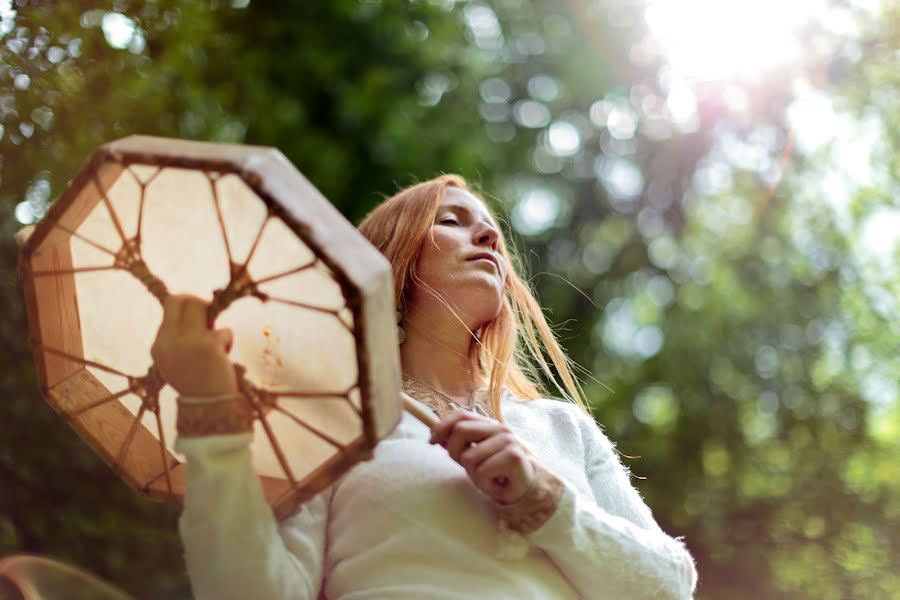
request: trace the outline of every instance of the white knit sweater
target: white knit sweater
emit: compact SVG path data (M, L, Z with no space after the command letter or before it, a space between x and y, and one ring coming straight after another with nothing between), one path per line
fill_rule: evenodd
M251 599L316 598L320 593L330 600L383 599L588 599L692 598L697 576L692 558L680 542L664 534L633 487L612 446L593 421L573 405L553 400L519 401L506 394L501 405L507 423L526 446L566 485L556 510L536 531L523 535L501 528L493 501L474 487L463 470L441 447L428 445L429 429L405 413L396 430L376 447L374 460L360 464L286 520L276 523L250 465L249 433L178 438L176 448L187 457L187 496L179 524L189 575L197 599Z

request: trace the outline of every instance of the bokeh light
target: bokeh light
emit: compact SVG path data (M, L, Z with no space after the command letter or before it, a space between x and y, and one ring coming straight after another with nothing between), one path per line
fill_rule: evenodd
M816 15L824 13L828 5L824 0L704 0L654 0L646 7L645 16L647 23L659 42L661 52L675 69L686 76L702 80L723 80L745 75L752 75L766 69L799 61L803 52L802 42L797 35L798 30Z
M143 50L145 43L144 39L134 20L118 12L109 12L102 16L101 27L107 42L112 47L118 49L128 49L135 53L139 53Z
M557 121L550 126L547 135L547 139L550 152L555 155L561 157L573 156L579 152L581 148L581 136L578 129L572 123L565 121Z
M540 188L530 188L516 204L511 215L513 225L516 230L525 235L537 235L545 231L554 224L560 213L560 201L557 195L551 190Z

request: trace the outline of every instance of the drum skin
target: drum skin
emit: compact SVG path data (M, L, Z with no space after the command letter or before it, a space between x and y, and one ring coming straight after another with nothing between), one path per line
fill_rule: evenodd
M402 408L391 271L387 260L274 148L133 136L103 145L88 160L22 247L19 266L38 381L45 400L129 485L152 499L180 503L185 489L183 458L175 452L176 392L162 380L149 352L162 318L162 302L168 294L192 294L210 302L210 323L235 332L230 356L240 374L243 394L254 415L253 463L274 513L281 518L372 453L374 446L398 424Z

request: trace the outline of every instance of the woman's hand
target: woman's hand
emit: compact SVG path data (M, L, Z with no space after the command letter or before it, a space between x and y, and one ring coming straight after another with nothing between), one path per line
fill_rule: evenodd
M182 396L214 396L238 393L237 378L233 366L228 357L233 337L229 329L213 330L207 324L207 313L208 303L199 298L185 295L169 295L163 303L163 320L151 350L151 354L164 380Z
M443 445L453 459L464 467L470 479L476 487L502 504L509 504L517 501L529 490L535 477L535 465L507 426L489 418L465 411L457 411L445 417L433 428L430 443Z

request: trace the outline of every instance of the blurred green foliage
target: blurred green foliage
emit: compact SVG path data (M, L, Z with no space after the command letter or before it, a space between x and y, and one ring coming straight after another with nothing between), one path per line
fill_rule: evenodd
M38 218L96 145L110 139L140 133L277 146L353 221L400 186L447 171L472 178L501 213L533 274L533 283L573 358L586 368L583 379L597 419L626 456L639 487L666 531L685 537L701 571L700 598L900 598L900 356L900 247L896 244L900 190L900 73L896 65L900 6L888 0L874 14L857 3L830 5L857 25L839 33L813 22L801 34L809 53L804 67L784 67L763 81L695 86L687 115L671 101L675 83L662 55L651 53L641 3L619 1L258 1L18 2L0 11L0 352L0 553L35 552L68 560L149 599L189 596L172 509L149 503L124 487L39 398L31 363L11 236L20 224ZM825 101L852 132L873 132L864 153L838 136L813 144L801 119Z

